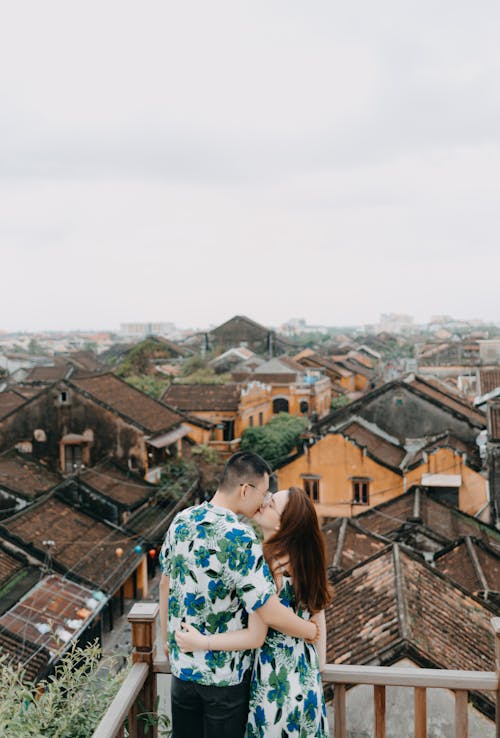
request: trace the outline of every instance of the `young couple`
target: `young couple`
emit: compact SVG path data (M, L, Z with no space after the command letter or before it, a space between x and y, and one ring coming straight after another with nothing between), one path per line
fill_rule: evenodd
M221 483L212 500L178 513L169 529L161 552L160 617L163 646L171 662L173 738L239 738L301 736L325 738L329 735L320 675L326 649L324 608L329 600L324 547L314 507L304 492L297 488L268 493L270 468L262 458L248 451L232 455L224 468ZM265 535L263 549L253 530L239 519L240 514L257 521Z

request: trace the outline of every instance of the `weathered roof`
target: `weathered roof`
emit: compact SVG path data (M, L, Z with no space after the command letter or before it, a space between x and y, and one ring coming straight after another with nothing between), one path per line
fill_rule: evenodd
M336 580L334 597L326 612L327 626L327 662L358 664L375 664L388 665L407 655L421 665L444 669L490 671L494 670L494 639L490 624L493 611L468 593L419 559L410 556L395 545L343 574Z
M18 666L24 666L26 681L35 681L44 675L50 660L50 653L44 646L40 646L20 636L13 633L6 628L0 625L0 652L7 657L7 662L15 668Z
M485 418L484 414L473 408L471 404L454 393L452 393L451 389L436 380L432 380L428 378L424 379L419 376L414 376L408 383L413 389L426 396L431 400L435 400L452 410L466 417L476 424L485 425Z
M153 485L149 484L135 474L122 469L110 460L106 460L80 472L78 482L86 485L108 498L128 507L135 507L158 490Z
M328 567L336 572L349 569L379 552L389 544L390 540L366 531L352 518L339 518L333 522L323 527L322 531L325 542Z
M17 603L0 617L0 626L22 639L26 639L31 643L48 650L51 662L61 655L68 646L69 641L74 639L89 623L93 619L95 611L101 608L105 597L99 592L99 600L91 589L70 581L58 575L52 574L43 578Z
M487 368L479 369L480 389L479 395L485 395L500 387L500 367L491 367Z
M20 495L25 498L33 498L50 490L60 483L61 477L40 464L16 452L11 450L0 455L0 488L4 488Z
M338 432L344 436L352 440L359 446L366 449L370 456L395 470L400 470L400 466L406 456L406 452L403 447L388 440L374 431L367 428L365 424L354 420L341 428Z
M0 392L0 419L4 417L21 405L26 402L26 398L16 391L11 389Z
M465 536L457 540L450 547L435 555L435 568L472 593L485 592L500 594L500 547L496 550L469 536Z
M70 376L74 370L72 365L68 363L54 365L52 366L42 366L33 368L26 377L24 381L27 383L40 383L47 384L55 382Z
M159 402L120 379L112 373L107 373L85 377L72 377L69 383L107 407L116 411L130 422L139 426L148 433L156 433L174 426L183 420L178 415Z
M410 491L366 511L356 516L356 521L365 529L383 536L388 536L395 531L409 523L418 523L422 524L432 531L444 541L451 542L464 535L471 535L489 544L500 545L500 532L476 518L433 498L420 489L412 488Z
M119 529L100 521L52 496L32 505L11 518L1 522L0 526L8 537L13 537L28 550L32 548L40 555L50 554L57 570L57 564L61 571L70 572L75 576L108 592L114 592L119 585L123 583L138 563L138 555L134 550L136 540ZM116 553L117 548L123 549L123 555L119 558ZM47 546L43 541L52 541L54 545Z
M490 441L500 441L500 402L495 401L488 404L488 433Z
M198 412L220 411L237 412L240 403L242 387L239 383L217 384L174 384L167 387L162 399L174 408L188 412Z

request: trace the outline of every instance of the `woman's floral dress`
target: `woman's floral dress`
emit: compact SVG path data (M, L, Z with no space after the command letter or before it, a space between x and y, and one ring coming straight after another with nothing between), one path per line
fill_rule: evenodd
M329 738L329 732L317 653L315 646L304 641L269 629L266 640L262 647L256 650L251 686L247 738L253 738ZM282 604L295 610L294 593L290 576L284 573L282 585L279 595ZM310 613L297 608L297 614L307 619Z

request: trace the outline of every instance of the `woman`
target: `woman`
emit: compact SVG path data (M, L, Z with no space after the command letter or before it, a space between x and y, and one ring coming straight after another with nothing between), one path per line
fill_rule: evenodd
M326 632L324 608L331 598L327 580L324 545L314 506L303 490L292 487L275 493L268 504L260 509L253 519L262 527L264 539L264 554L273 574L281 602L305 618L312 617L317 624L318 639L316 645L280 633L272 629L266 633L266 627L257 613L249 614L248 629L204 636L188 623L176 635L177 644L183 651L206 650L228 650L257 648L252 677L247 734L248 738L255 738L291 735L324 738L329 736L320 672L326 657Z

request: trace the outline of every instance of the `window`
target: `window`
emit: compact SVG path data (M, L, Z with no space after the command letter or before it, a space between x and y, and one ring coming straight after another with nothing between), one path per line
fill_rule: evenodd
M258 415L259 421L259 426L262 426L263 424L263 412L259 412L259 417Z
M319 502L319 498L320 476L302 476L303 486L305 491L309 498L314 502Z
M304 414L308 413L309 409L309 405L307 401L303 400L300 403L300 412Z
M353 490L353 504L369 504L369 488L370 480L367 478L352 478Z
M249 418L249 427L253 427L254 425L254 418L255 417L251 416Z
M273 414L277 414L281 412L289 413L289 404L288 399L279 397L273 400Z
M68 399L68 395L66 391L61 391L60 394L60 402L63 403L67 403Z

